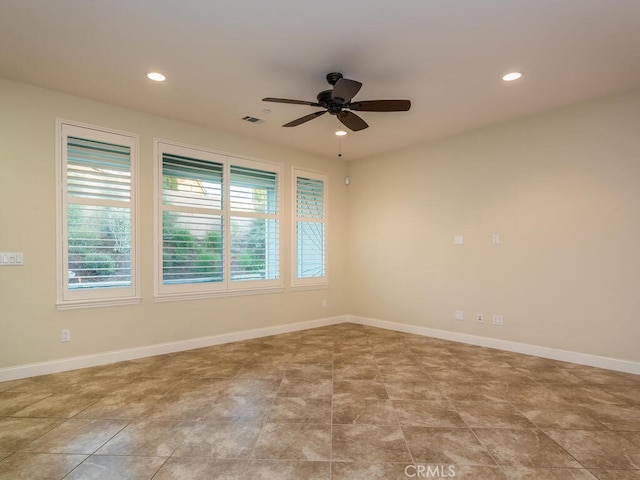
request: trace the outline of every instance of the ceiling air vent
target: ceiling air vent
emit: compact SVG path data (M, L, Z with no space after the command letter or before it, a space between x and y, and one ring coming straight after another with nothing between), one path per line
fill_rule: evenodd
M264 121L264 120L251 116L246 116L241 119L243 120L252 123L256 124L265 122Z

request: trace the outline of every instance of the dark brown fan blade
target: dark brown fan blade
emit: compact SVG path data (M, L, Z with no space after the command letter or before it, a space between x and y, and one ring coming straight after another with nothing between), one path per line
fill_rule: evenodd
M269 97L261 99L264 100L262 101L281 103L304 105L317 107L321 107L321 105L315 102L311 102L298 100L288 99L276 98Z
M327 111L325 110L324 111L320 111L301 117L282 126L284 127L293 127L305 123L326 113Z
M337 115L340 122L353 131L358 131L363 129L368 128L368 124L359 116L351 112L347 111L342 111Z
M348 103L358 92L362 86L362 83L352 80L344 78L340 78L336 83L333 88L332 93L332 99L341 99L342 103Z
M407 111L411 108L411 102L408 100L373 100L371 101L361 101L351 103L345 107L356 111L384 112Z

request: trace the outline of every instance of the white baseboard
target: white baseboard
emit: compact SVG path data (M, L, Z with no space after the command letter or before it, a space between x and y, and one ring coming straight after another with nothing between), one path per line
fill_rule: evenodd
M4 368L0 369L0 382L90 367L170 353L245 340L315 328L341 323L345 321L345 316L338 316L275 326L229 333L174 342L169 342L128 349L118 350L94 354Z
M0 382L19 379L130 360L233 342L327 326L347 322L470 344L579 364L597 367L640 375L640 362L631 361L522 343L443 330L351 315L339 316L242 331L174 342L165 343L43 362L4 368L0 369Z
M541 346L493 338L442 330L419 326L357 316L347 315L346 321L353 323L442 339L474 345L482 346L507 351L525 354L556 360L596 367L640 375L640 362L625 360Z

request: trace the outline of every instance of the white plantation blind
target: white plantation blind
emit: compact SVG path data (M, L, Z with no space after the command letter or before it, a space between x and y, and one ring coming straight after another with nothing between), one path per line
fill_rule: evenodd
M308 280L300 283L312 283L322 281L326 278L326 176L297 170L295 176L295 241L296 245L295 268L295 280Z
M279 278L279 233L278 176L276 172L262 170L235 165L231 165L230 191L231 231L231 281L270 280Z
M219 163L165 153L162 157L162 236L163 240L162 255L162 280L164 284L219 282L224 280L223 201L223 165Z
M130 147L126 146L109 144L70 136L67 140L67 194L71 197L75 197L119 201L131 201L131 180Z
M317 179L312 179L301 177L297 177L296 182L296 211L298 217L303 218L324 219L324 181Z
M259 162L234 158L194 148L174 145L158 141L161 177L159 185L160 220L162 239L159 255L161 266L157 291L159 296L206 295L208 291L220 294L233 290L263 289L280 284L280 203L279 184L280 168Z
M231 171L230 206L231 210L236 211L273 214L277 213L279 208L277 192L278 184L278 176L276 172L264 171L231 165Z
M162 166L163 178L162 192L164 204L185 207L201 207L221 210L222 206L222 188L223 164L173 155L164 153Z
M67 140L67 234L68 256L68 289L76 289L131 286L131 180L130 147L69 136Z

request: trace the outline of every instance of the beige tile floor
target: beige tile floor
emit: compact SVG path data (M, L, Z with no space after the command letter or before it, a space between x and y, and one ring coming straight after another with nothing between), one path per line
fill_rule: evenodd
M359 480L423 478L573 480L640 480L640 376L632 375L352 324L338 325L0 384L0 479L124 480L129 479L180 480L188 479Z

